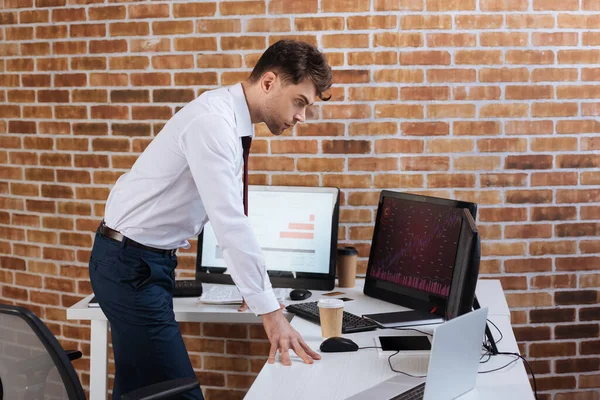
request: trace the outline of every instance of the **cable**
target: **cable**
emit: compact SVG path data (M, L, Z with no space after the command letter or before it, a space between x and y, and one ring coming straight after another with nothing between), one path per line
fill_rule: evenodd
M424 378L427 376L425 375L421 376L415 375L410 374L402 371L396 370L393 367L391 363L391 358L396 355L401 351L399 350L393 354L388 357L388 363L390 367L393 372L400 373L410 377L419 378ZM357 349L368 349L373 348L380 349L383 347L375 346L369 346L365 347L360 347Z
M399 353L400 351L398 350L393 354L388 357L388 363L392 371L394 372L403 374L403 375L415 378L426 378L426 375L414 375L398 370L394 369L391 363L391 358Z
M431 333L426 332L413 328L405 328L393 327L391 328L395 330L404 331L409 330L418 332L425 335L433 336L433 334Z
M523 360L528 368L532 376L533 383L534 389L534 396L536 400L538 399L537 392L537 387L534 373L532 368L529 362L523 357L520 354L516 353L504 352L500 352L497 354L504 355L509 355L518 356L516 357L515 361L519 359L519 358Z
M506 368L520 359L524 361L532 377L533 382L534 398L538 400L537 391L537 387L534 373L532 368L530 364L524 357L517 353L505 352L498 352L497 355L511 355L517 357L505 365L501 367L490 370L477 372L483 374L493 372ZM491 347L489 343L484 342L483 347L488 351L483 354L480 360L480 364L484 364L488 362L494 354L492 352ZM487 319L487 321L491 323L498 332L500 334L500 338L494 343L497 344L503 339L503 335L501 331L491 320ZM487 354L488 358L484 361L481 361Z
M490 320L488 318L487 321L491 323L498 332L500 334L500 338L496 341L495 342L497 345L503 339L503 335L499 328Z

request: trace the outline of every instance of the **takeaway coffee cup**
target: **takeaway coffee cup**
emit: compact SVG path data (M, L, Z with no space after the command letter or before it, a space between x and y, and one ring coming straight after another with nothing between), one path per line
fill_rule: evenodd
M320 317L320 323L322 332L322 336L324 339L332 337L341 337L342 333L342 326L344 302L339 299L322 299L318 301Z
M349 288L355 286L358 251L353 247L348 246L337 249L337 265L338 283L339 287Z

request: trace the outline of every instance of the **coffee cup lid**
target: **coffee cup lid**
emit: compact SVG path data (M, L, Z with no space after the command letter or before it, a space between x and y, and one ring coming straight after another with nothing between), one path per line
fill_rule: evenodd
M357 249L351 246L347 246L339 248L337 250L338 255L357 255L358 253Z
M343 307L343 300L339 299L322 299L318 301L318 307L325 308L338 308Z

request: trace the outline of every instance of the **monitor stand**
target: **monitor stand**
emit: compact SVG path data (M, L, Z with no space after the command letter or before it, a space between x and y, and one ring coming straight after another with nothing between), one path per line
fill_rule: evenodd
M489 325L486 320L485 334L490 345L490 353L493 355L497 355L499 352L496 343L489 327ZM481 308L478 300L476 294L474 298L473 309L476 310Z

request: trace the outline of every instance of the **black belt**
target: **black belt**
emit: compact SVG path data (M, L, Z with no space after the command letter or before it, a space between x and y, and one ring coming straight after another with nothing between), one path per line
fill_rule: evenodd
M140 243L128 238L117 231L112 229L105 225L104 220L98 228L100 233L100 234L108 238L122 243L125 242L126 245L129 245L143 249L171 256L175 255L177 249L172 249L168 250L156 248L149 246L144 245Z

